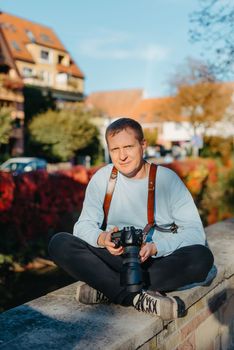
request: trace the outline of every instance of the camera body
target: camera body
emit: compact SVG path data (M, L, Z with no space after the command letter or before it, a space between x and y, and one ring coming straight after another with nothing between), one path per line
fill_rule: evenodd
M121 246L125 247L130 246L141 246L143 241L143 233L142 235L143 230L134 228L133 226L129 227L124 227L122 230L112 233L111 237L111 241L115 243L115 247L117 248Z
M142 286L142 271L140 262L139 258L139 254L140 248L143 242L143 230L134 228L133 226L130 227L125 227L121 230L113 233L112 232L111 241L115 243L116 248L122 246L124 250L123 255L123 263L122 270L120 276L120 284L126 287L127 290L131 292L137 292L141 290Z

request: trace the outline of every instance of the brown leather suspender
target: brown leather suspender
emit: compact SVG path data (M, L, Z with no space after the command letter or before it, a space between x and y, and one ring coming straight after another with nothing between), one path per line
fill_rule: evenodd
M147 209L148 223L144 229L143 232L147 234L149 232L150 228L154 226L155 222L154 216L155 198L155 182L157 169L157 165L155 164L150 164L149 178L148 185L148 200ZM103 206L104 212L104 218L103 222L102 227L106 228L108 214L111 201L117 179L117 175L118 173L117 169L113 166L109 181L106 194L105 197Z
M155 191L156 181L157 165L156 165L152 163L151 162L149 174L148 189L148 195L147 212L148 222L144 228L143 231L143 241L145 241L147 235L151 228L155 226Z
M154 211L155 205L155 183L157 170L157 166L156 165L152 163L150 166L149 176L148 189L148 201L147 208L148 222L149 224L153 224L155 221Z
M107 189L105 196L103 207L104 213L104 219L102 224L102 228L105 229L107 224L107 219L109 211L111 201L115 186L117 180L118 170L113 166L112 170L108 184Z

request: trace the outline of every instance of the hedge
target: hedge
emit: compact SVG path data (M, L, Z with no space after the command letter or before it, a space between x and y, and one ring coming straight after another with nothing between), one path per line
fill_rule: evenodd
M17 176L13 176L9 173L0 172L0 253L8 254L12 254L25 257L37 254L46 255L46 246L50 238L54 233L62 230L72 232L72 228L80 213L84 197L86 187L91 177L99 167L88 170L83 166L76 166L69 170L50 173L43 171L25 173ZM227 195L227 188L225 188L225 183L226 179L231 172L230 168L221 167L212 159L199 159L190 159L183 161L176 161L170 164L165 165L175 171L179 175L191 192L199 209L204 225L210 224L228 217L232 215L230 208L225 204L224 195Z

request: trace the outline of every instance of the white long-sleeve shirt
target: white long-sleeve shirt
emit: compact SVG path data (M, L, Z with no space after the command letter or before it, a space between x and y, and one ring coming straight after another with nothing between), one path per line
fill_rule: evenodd
M156 245L158 253L155 258L165 256L182 247L197 244L205 245L205 235L199 214L190 193L184 184L174 171L162 166L158 166L156 179L155 204L155 220L158 226L174 222L179 226L177 234L160 232L155 229L151 238ZM107 223L107 231L116 226L120 229L126 226L133 226L137 228L143 229L147 223L148 177L141 179L130 179L118 172L117 180L109 211ZM97 241L98 237L101 232L101 226L104 218L103 205L105 195L111 172L113 165L109 164L96 172L88 184L81 214L74 227L73 234L82 239L94 247L98 247Z

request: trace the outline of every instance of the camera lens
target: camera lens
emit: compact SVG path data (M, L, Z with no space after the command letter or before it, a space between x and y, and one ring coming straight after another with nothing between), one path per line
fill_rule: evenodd
M128 246L124 248L123 261L123 267L121 275L121 285L125 285L126 286L126 290L130 292L137 292L141 290L142 286L142 272L139 260L139 247L135 246Z

